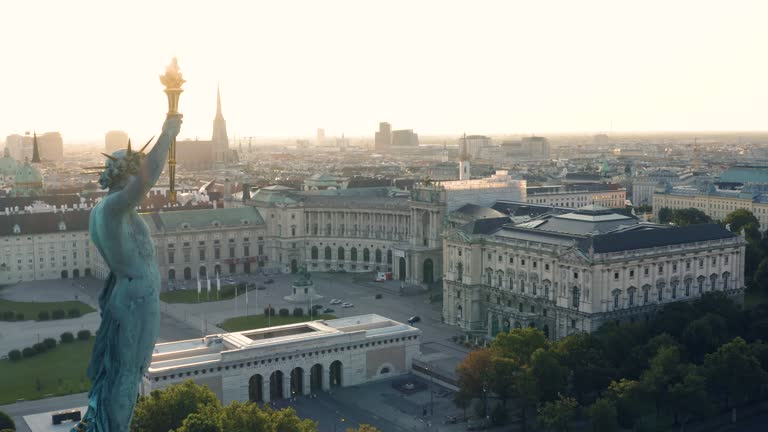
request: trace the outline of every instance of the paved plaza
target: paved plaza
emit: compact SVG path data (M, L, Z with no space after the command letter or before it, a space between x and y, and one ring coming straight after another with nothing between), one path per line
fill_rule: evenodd
M374 282L372 274L332 273L312 273L317 293L323 296L322 307L331 307L338 318L373 313L403 322L416 315L422 320L414 325L422 330L422 358L438 371L450 375L469 350L451 341L452 336L459 334L457 328L441 323L441 302L429 303L429 294L413 287L406 287L401 294L400 281ZM457 414L450 397L435 397L435 415L422 416L424 407L429 401L428 390L407 397L392 389L389 380L375 384L338 389L331 395L320 393L316 399L299 398L294 403L283 401L279 403L295 405L300 415L321 421L321 432L333 431L334 418L338 420L337 430L344 430L343 424L371 423L387 431L410 430L465 430L466 425L443 425L444 416ZM292 275L273 275L242 275L234 278L235 282L252 282L267 289L249 291L247 309L244 295L230 300L192 304L162 304L160 342L187 339L222 331L217 325L228 318L250 314L262 314L267 304L276 309L300 306L306 309L311 305L289 303L282 298L291 293ZM0 293L6 299L19 301L42 301L79 300L95 306L103 280L88 279L33 282L3 288ZM98 313L93 313L77 319L45 322L4 323L0 329L0 353L36 342L38 332L43 337L58 337L62 331L75 331L81 328L97 329L99 321ZM21 423L22 415L59 410L81 405L86 395L80 394L58 398L18 403L1 407ZM350 309L328 304L332 298L355 304ZM196 281L187 281L189 289L196 289ZM263 283L268 278L274 279L272 284ZM20 332L20 336L9 336L14 332ZM64 323L72 328L62 329ZM29 430L22 426L19 431Z

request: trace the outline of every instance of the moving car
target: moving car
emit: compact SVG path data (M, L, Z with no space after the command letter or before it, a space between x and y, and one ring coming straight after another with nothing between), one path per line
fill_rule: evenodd
M354 304L348 303L343 303L342 306L344 308L349 308L354 307Z
M269 284L274 283L274 279L270 278L269 278L264 281L265 284Z
M266 290L266 287L263 285L258 285L257 288L257 290Z
M323 313L328 313L326 314L333 313L335 310L331 308L330 308L325 308L323 311Z
M418 316L414 316L410 318L409 318L407 322L410 324L408 325L412 325L416 323L421 321L421 318Z
M329 303L332 305L342 304L342 301L338 299L332 299Z

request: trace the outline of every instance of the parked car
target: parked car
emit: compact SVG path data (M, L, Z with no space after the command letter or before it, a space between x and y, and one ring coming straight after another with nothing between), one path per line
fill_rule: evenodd
M354 304L350 303L343 303L342 306L344 308L349 308L354 307Z
M323 313L325 313L329 314L335 312L335 310L331 308L325 308L323 311Z
M384 296L381 294L376 294L375 297L375 299L380 299Z
M266 287L263 285L258 285L257 288L257 290L266 290Z
M316 310L318 309L322 309L324 307L320 304L315 304L311 307Z
M264 281L265 284L269 284L274 283L274 279L270 278L269 278Z
M418 316L414 316L410 318L409 317L408 322L411 326L412 325L421 321L421 318Z
M332 299L329 303L332 305L342 304L342 301L338 299Z

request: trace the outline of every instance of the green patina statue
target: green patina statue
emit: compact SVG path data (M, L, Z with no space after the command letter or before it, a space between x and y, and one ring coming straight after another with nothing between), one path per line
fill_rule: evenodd
M127 149L117 151L110 155L105 155L108 159L99 180L102 187L108 190L108 195L97 204L90 215L90 236L111 271L99 298L101 321L87 374L92 384L88 397L88 408L85 416L71 431L106 432L128 432L132 414L138 395L140 382L150 363L159 328L160 312L159 302L160 276L153 245L148 228L135 209L161 176L171 145L179 131L181 123L181 114L169 114L163 126L162 133L148 155L143 153L149 142L138 152L132 151L130 141Z
M293 283L293 286L306 286L314 284L311 279L311 275L306 266L302 265L298 270L296 274L297 276Z

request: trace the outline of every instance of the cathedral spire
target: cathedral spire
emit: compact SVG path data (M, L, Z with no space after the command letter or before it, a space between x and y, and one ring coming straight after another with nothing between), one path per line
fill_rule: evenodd
M220 87L218 82L217 84L217 105L216 118L223 118L223 116L221 106Z
M38 142L36 134L36 132L33 132L33 150L32 163L41 163L41 161L39 151Z

